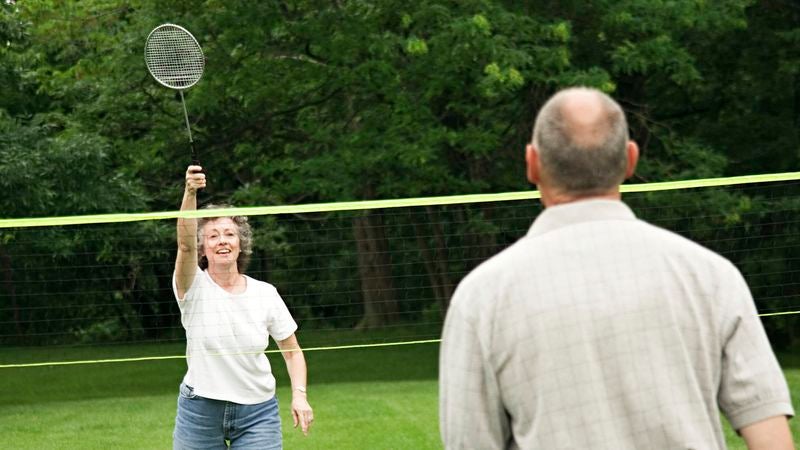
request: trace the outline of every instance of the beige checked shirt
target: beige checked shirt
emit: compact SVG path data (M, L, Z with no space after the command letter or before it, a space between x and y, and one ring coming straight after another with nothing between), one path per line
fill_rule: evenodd
M470 273L456 289L445 321L440 356L440 427L446 449L725 449L719 413L720 408L736 429L775 415L793 415L788 388L759 319L749 290L739 271L726 259L680 236L636 219L630 209L620 201L588 200L547 208L535 221L526 236Z

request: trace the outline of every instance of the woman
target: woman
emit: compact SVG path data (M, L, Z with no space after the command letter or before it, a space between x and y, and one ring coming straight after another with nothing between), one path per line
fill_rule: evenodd
M295 428L299 424L306 435L313 421L313 413L306 396L306 363L294 333L297 326L273 285L242 275L251 252L251 231L245 216L177 220L178 249L173 284L187 338L187 372L180 387L174 437L174 449L226 448L226 439L232 448L282 448L281 425L275 393L275 382L269 362L264 353L270 336L275 340L283 355L292 384L292 413ZM188 166L181 211L197 209L197 192L207 185L201 166Z

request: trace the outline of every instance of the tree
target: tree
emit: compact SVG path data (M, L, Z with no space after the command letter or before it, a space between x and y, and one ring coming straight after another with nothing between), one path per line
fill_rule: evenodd
M0 189L11 194L0 197L0 209L5 217L55 216L141 210L145 204L144 190L131 178L113 167L109 143L105 138L86 130L67 113L70 104L38 79L36 73L54 72L62 61L45 57L37 46L33 26L13 4L4 3L0 8L0 40L7 43L0 51L0 73L5 91L0 110ZM142 270L137 257L125 252L126 243L120 237L117 230L106 228L95 230L88 227L50 227L41 229L5 229L0 232L0 267L4 284L3 297L8 296L11 311L1 313L10 315L16 333L3 336L3 340L19 335L41 336L47 341L47 311L40 307L48 304L54 308L73 301L75 322L91 322L95 317L108 315L104 308L95 306L109 303L104 297L115 291L125 291L116 281L120 273L137 273ZM57 272L44 270L56 261L64 267L91 266L102 263L102 267L92 273L64 270ZM142 226L129 230L129 238L140 239L139 243L152 242L152 233ZM112 309L121 317L134 315L127 304ZM49 284L62 286L62 290L41 295L40 287ZM63 324L58 324L54 335L59 335Z
M141 50L148 32L163 21L183 24L197 36L208 58L202 81L185 93L200 158L211 179L206 200L251 205L310 203L520 190L527 188L522 174L523 152L537 108L559 87L578 84L596 86L621 100L644 154L637 181L662 181L793 169L798 158L797 6L786 0L725 0L717 2L624 0L595 2L472 0L457 2L441 0L371 2L362 0L237 3L209 0L179 2L28 0L14 7L5 4L2 32L11 44L1 49L0 82L14 88L0 99L11 142L51 146L87 141L103 161L86 165L115 171L140 199L119 204L156 210L177 209L181 177L189 158L180 102L174 93L155 84L145 70ZM253 267L268 272L300 311L337 326L378 326L415 317L409 300L392 293L409 292L443 310L458 276L511 241L502 209L482 204L425 211L411 218L373 211L356 214L266 218ZM712 226L729 233L768 228L766 190L745 192L698 191L688 198L673 194L646 197L658 206L680 201L686 228L702 241ZM359 291L360 309L332 293ZM168 290L168 267L147 278ZM423 288L408 283L406 275L423 273L430 282ZM323 263L301 252L308 248L327 249ZM292 229L309 230L305 243L286 238ZM52 195L46 188L29 194L31 203ZM86 204L66 201L65 211L78 214ZM789 257L774 269L789 273L795 268ZM754 264L731 248L734 261L744 266ZM406 241L398 234L416 228L418 237ZM793 205L776 201L767 205L780 211ZM297 280L297 261L310 268ZM344 228L351 238L333 237ZM170 246L168 230L163 232L164 246ZM715 222L701 218L713 213Z

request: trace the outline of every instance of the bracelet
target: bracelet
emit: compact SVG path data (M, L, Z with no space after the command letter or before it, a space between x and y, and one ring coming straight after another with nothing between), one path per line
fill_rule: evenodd
M304 394L308 393L305 386L297 386L293 388L293 390L298 391Z

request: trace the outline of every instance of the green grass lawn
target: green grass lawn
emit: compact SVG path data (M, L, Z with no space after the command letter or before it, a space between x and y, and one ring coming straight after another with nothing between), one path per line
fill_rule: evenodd
M100 449L117 448L148 449L170 448L178 385L185 369L184 360L137 362L27 368L0 369L0 431L8 447L20 449ZM306 356L310 367L309 396L317 419L309 437L292 428L288 408L290 394L283 364L278 355L270 355L277 373L286 449L362 448L367 449L439 449L437 398L437 368L438 346L433 343L409 346L308 352ZM41 360L48 351L47 360L117 357L147 354L181 354L181 345L163 345L61 350L33 349L0 349L0 363ZM782 354L781 359L794 396L795 408L800 410L800 355ZM727 433L730 449L746 448L729 428ZM792 420L794 436L800 436L798 421Z

